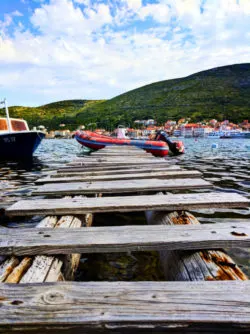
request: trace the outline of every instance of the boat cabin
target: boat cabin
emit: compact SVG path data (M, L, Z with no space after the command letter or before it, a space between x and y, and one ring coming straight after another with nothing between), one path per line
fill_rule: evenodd
M8 123L6 118L0 118L0 133L8 133L9 131L10 130L10 132L16 132L25 131L29 131L29 128L27 123L25 120L19 119L10 118L10 122L11 128L12 129L8 129Z

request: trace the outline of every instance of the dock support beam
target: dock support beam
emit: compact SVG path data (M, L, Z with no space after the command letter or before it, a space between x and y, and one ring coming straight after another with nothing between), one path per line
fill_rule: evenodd
M201 250L199 251L160 251L160 259L166 280L173 281L199 281L222 280L248 280L248 278L242 271L229 255L228 255L222 250ZM145 213L148 224L180 225L185 224L200 224L196 217L185 211L167 213L159 211L148 211Z

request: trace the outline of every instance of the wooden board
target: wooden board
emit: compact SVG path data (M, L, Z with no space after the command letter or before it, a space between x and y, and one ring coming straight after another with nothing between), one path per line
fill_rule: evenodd
M214 333L229 333L250 332L250 282L233 281L231 282L81 282L66 282L41 284L11 285L4 284L0 285L1 304L0 321L0 329L4 334L11 329L16 332L35 333L39 330L48 332L59 333L63 330L69 329L75 333L94 333L106 331L108 333L115 331L122 333L126 328L131 330L131 333L143 332L147 329L151 332L172 332L176 330L180 333L201 333L205 332Z
M119 157L123 156L134 157L152 157L151 153L147 153L142 151L125 151L125 152L118 150L110 152L106 152L99 151L91 153L90 157Z
M13 257L5 259L5 263L0 265L0 281L4 281L6 283L29 283L52 282L60 280L62 276L67 280L72 280L80 260L80 254L69 254L66 256L55 257L39 255L34 258L32 257L19 258ZM86 216L77 217L64 216L59 219L54 216L48 216L41 221L35 228L74 228L83 226L88 226L89 217ZM62 265L64 269L62 274L61 270Z
M144 168L148 168L152 169L159 168L163 168L167 170L175 167L177 167L173 165L169 165L166 161L164 163L144 164L129 164L131 163L125 164L115 164L111 163L107 165L100 164L90 165L92 166L87 165L77 166L79 167L67 166L66 164L66 167L60 168L57 171L57 173L71 172L84 171L90 172L101 171L113 171L125 169L132 169L136 170Z
M153 196L149 195L139 196L103 197L97 198L84 198L62 199L46 199L24 200L17 202L5 210L6 214L10 216L33 215L39 214L44 215L48 214L50 215L79 214L101 212L127 212L134 211L157 210L173 211L178 210L188 210L206 208L219 208L248 207L250 203L250 200L236 193L210 192L208 193L184 194L172 194Z
M152 163L161 161L165 162L166 160L163 158L157 158L152 156L147 156L139 158L140 157L135 157L123 155L119 156L121 157L97 157L87 156L83 158L79 158L68 163L69 166L75 165L83 163L103 163L112 162L117 163L115 162L124 163Z
M250 226L243 224L237 224L232 227L225 223L216 225L212 224L198 225L181 225L169 226L165 225L127 226L105 227L97 227L66 229L26 229L14 230L14 229L3 231L0 238L0 255L13 255L20 256L46 254L46 255L57 254L84 253L102 253L136 251L165 250L184 250L203 249L229 247L250 247Z
M101 159L88 158L90 159L84 159L80 160L80 159L76 161L68 163L66 166L74 167L87 166L113 166L114 164L118 164L123 166L132 165L147 165L162 164L166 164L166 160L162 159L124 159L126 158L120 159L106 159L106 161L100 158Z
M32 192L33 195L70 195L85 194L108 193L146 192L150 191L171 190L193 189L200 188L209 188L213 186L208 182L202 179L171 179L167 180L155 179L141 179L139 180L127 180L126 182L122 182L118 180L114 181L104 181L88 182L56 183L46 184L37 188L37 189Z
M119 180L134 180L145 179L145 180L154 178L161 179L165 179L188 178L195 178L201 176L201 172L197 171L186 171L163 171L157 172L153 171L145 173L138 173L134 172L133 174L116 174L116 173L109 175L103 175L95 176L91 175L89 176L83 175L79 176L61 177L54 178L50 177L42 178L36 180L36 184L53 183L73 182L92 181L90 182L96 181Z
M134 168L121 169L97 170L89 171L85 169L81 171L71 171L63 172L59 171L51 173L46 176L50 176L52 178L62 177L81 176L91 176L108 175L129 174L137 174L155 172L176 171L181 171L182 169L178 166L172 166L168 168L164 167L155 167L148 166L150 167Z
M222 280L248 280L248 278L230 256L222 250L215 250L211 249L203 250L202 249L189 251L183 250L160 251L159 254L161 263L165 278L168 281L181 281ZM190 212L182 211L168 213L163 211L146 211L146 217L148 224L177 225L200 225L199 221ZM235 224L230 225L228 221L226 226L236 228ZM212 231L218 233L215 229Z
M116 151L118 152L107 153L109 152L97 153L93 153L89 156L96 158L100 158L111 157L111 158L116 157L120 158L121 156L123 157L125 156L131 158L143 158L152 157L152 155L151 154L147 154L141 153L141 154L136 152L134 153L126 152L122 152Z

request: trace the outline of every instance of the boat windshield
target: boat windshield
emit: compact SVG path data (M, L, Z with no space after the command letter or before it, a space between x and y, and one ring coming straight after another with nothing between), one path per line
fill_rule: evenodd
M22 120L14 119L10 119L11 123L12 131L16 132L23 131L28 131L29 129L27 124L26 121ZM0 131L4 131L4 132L8 131L8 127L7 120L6 118L0 118Z
M0 131L7 131L8 130L7 121L6 119L1 119L0 117Z
M13 132L14 131L28 131L28 128L26 122L22 120L15 120L11 119L11 124Z

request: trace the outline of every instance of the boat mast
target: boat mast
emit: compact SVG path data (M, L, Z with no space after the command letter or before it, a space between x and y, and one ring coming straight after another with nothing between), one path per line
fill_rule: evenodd
M8 108L6 98L1 102L0 100L0 104L4 104L5 108L7 123L7 125L9 133L10 133L12 132L11 127L11 121L10 121Z

